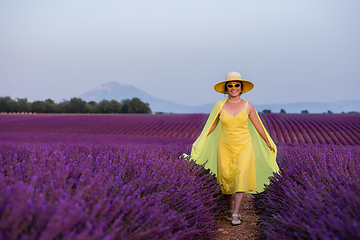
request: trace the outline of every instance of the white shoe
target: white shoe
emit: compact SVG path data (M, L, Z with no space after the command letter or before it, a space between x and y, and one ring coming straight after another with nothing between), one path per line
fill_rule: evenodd
M234 217L238 217L239 220L236 221L232 220L231 222L233 226L235 226L241 224L241 220L240 222L241 217L240 214L235 214L231 215Z

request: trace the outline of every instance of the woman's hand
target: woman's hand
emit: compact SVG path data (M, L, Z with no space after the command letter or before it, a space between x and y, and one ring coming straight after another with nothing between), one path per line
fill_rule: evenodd
M275 149L271 146L270 142L268 142L266 143L269 148L271 151L275 152Z

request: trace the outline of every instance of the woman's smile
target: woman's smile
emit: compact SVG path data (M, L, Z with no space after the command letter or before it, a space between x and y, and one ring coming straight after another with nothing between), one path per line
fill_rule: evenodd
M240 94L240 89L231 89L229 94L233 95L231 96L236 96Z

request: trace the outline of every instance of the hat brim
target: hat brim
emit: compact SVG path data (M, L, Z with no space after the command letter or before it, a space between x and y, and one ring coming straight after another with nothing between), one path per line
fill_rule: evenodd
M228 93L225 90L225 86L226 82L237 81L243 82L242 83L242 93L245 93L250 91L254 88L254 84L251 82L247 80L241 79L242 80L236 79L230 79L218 83L214 86L214 90L219 93L226 94Z

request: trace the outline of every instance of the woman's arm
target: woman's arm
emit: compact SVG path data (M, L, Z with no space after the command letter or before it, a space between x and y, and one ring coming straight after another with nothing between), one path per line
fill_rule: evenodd
M257 116L256 111L252 104L249 101L248 105L249 111L250 109L249 117L255 128L258 132L262 138L263 138L270 150L275 151L273 147L271 145L267 137L260 121Z
M219 117L220 113L219 113L214 121L213 125L211 127L207 136L208 136L213 132L217 125L219 121Z

